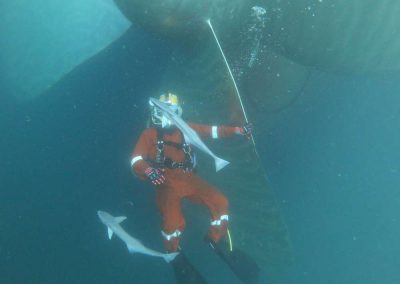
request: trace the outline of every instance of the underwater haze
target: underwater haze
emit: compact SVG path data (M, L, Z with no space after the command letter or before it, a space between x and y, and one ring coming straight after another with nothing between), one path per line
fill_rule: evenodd
M9 92L20 100L27 100L37 96L52 85L60 78L84 60L98 52L118 37L128 28L129 24L114 5L112 0L87 0L83 1L75 0L68 1L54 0L41 0L35 1L21 0L9 1L1 0L0 5L0 36L2 75L3 79L7 81L9 86Z
M377 78L366 77L332 76L325 74L315 74L304 95L291 108L280 114L279 123L265 135L266 147L262 152L270 178L281 200L291 233L294 250L294 263L285 283L400 283L400 274L397 268L400 262L398 203L400 196L399 155L400 137L396 130L400 120L399 95L400 87L397 74L388 75Z
M97 210L105 210L115 216L128 216L122 227L147 246L158 251L164 251L160 229L161 217L156 207L154 188L131 174L130 154L148 119L148 98L157 96L167 87L185 100L183 117L197 119L201 122L238 123L242 118L227 92L235 94L219 52L212 37L191 51L177 39L166 37L141 23L132 23L112 0L52 1L1 1L0 6L0 197L0 283L176 283L172 268L161 259L130 253L119 239L108 240L107 230L97 217ZM264 45L252 21L253 28L237 35L239 39L224 30L225 43L241 43L234 46L223 45L229 55L248 116L253 123L255 144L260 158L249 161L249 166L240 170L241 164L231 165L210 178L219 186L235 181L241 195L227 187L221 190L232 199L231 210L234 245L247 247L252 254L254 247L241 241L257 240L260 245L281 244L276 250L259 250L256 257L262 265L259 283L278 284L340 284L345 283L380 284L400 284L400 221L399 217L400 183L400 73L392 65L390 70L353 73L354 65L340 73L342 62L330 70L290 61L303 55L285 47L277 54ZM241 283L203 241L209 219L205 210L185 202L183 210L187 218L187 226L182 239L182 246L191 262L210 283ZM250 140L239 144L226 140L209 145L219 153L229 153L229 161L241 161L240 155L252 147ZM269 203L256 202L259 197L250 187L254 173L253 168L265 168L267 189ZM268 237L262 227L271 220L276 221L267 232L281 232ZM397 52L391 49L385 56L385 63ZM200 173L211 164L200 160ZM345 31L349 40L359 25L354 24L353 31ZM267 10L268 19L273 19L274 9ZM242 221L243 227L235 225L235 216ZM363 62L363 70L376 65ZM354 0L351 7L359 7L361 2ZM318 5L325 1L306 1ZM304 62L312 62L310 53ZM260 72L269 72L266 80ZM374 22L381 22L377 12ZM269 1L277 6L282 1ZM216 28L224 28L217 20ZM285 43L295 41L288 36Z

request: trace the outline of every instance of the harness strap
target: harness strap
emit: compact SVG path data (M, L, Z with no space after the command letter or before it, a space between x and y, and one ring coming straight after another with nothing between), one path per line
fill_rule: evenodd
M177 143L170 141L164 141L164 145L166 145L174 147L179 150L180 149L181 149L185 146L183 145L187 145L186 143L180 144L182 143Z
M192 157L192 151L190 145L186 143L178 143L170 141L164 141L163 134L164 134L161 130L157 128L157 145L156 160L153 162L157 168L162 168L166 167L175 169L176 168L185 169L183 170L192 171L195 166L195 157ZM183 150L184 154L185 154L185 158L183 162L177 162L169 158L164 155L164 145L172 146L179 150Z

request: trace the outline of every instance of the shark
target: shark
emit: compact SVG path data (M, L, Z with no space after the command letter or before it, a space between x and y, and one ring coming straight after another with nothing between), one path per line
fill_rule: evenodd
M118 236L126 245L130 253L138 253L147 255L155 257L159 257L162 258L168 263L175 259L175 257L180 253L161 253L146 247L141 242L130 235L121 227L120 223L121 223L128 218L124 216L114 217L109 213L104 211L98 210L97 214L102 223L107 227L108 233L108 238L111 239L114 234Z
M213 153L204 143L195 131L179 116L169 109L168 105L154 98L150 98L149 105L155 106L161 110L173 123L175 125L180 129L183 134L185 141L193 145L200 150L213 158L215 162L216 171L220 170L229 164L229 162L220 158Z

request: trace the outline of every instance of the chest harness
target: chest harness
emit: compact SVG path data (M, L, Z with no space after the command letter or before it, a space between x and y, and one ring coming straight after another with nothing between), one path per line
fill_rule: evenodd
M193 171L196 166L196 156L190 145L186 143L183 138L183 143L177 143L170 141L165 141L163 138L163 132L157 128L157 140L156 145L157 149L155 162L153 160L154 167L159 168L182 169L185 171ZM183 151L185 156L183 161L179 162L175 161L168 157L164 156L164 146L166 145L171 146Z

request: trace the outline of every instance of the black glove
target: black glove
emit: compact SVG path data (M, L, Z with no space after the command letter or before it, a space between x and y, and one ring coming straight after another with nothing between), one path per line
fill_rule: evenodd
M165 177L162 170L150 167L145 170L145 173L149 180L155 185L160 185L164 183L165 181Z
M246 123L244 126L240 127L239 126L239 131L240 135L243 135L249 138L250 138L253 132L253 124L251 123Z

